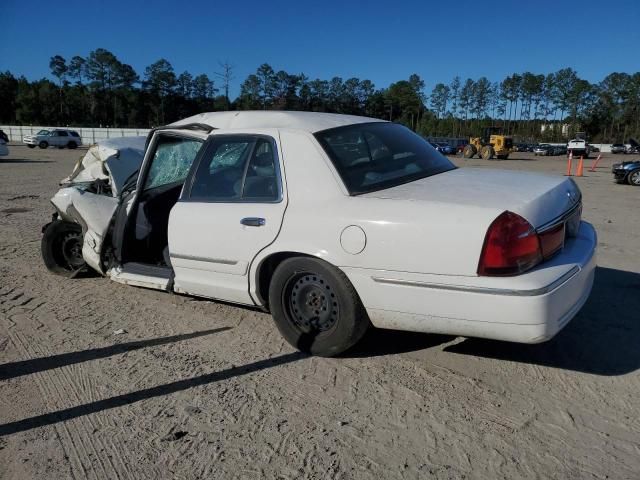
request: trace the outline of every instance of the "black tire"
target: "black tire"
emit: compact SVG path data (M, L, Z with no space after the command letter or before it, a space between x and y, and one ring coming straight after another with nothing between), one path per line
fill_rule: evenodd
M640 170L634 170L627 175L627 182L631 185L636 186L640 186Z
M27 144L28 148L35 148L36 146L37 145Z
M43 231L43 237L41 243L41 251L44 263L48 270L56 274L67 277L71 277L86 266L82 254L82 230L79 224L64 221L56 220L47 225Z
M489 160L493 159L494 155L494 148L489 145L484 145L480 151L480 155L482 159L487 160Z
M475 156L477 152L476 146L469 144L464 147L463 152L463 157L468 159L473 158L474 154Z
M48 148L49 145L48 142L44 141L41 141L38 146L40 147L38 148L44 149Z
M357 293L343 272L321 260L308 257L295 257L283 261L276 269L271 280L269 290L269 303L271 312L278 329L287 342L299 350L315 355L328 357L337 355L347 350L359 341L370 326L370 321Z
M76 149L77 147L77 143L72 141L67 144L67 148L72 149Z

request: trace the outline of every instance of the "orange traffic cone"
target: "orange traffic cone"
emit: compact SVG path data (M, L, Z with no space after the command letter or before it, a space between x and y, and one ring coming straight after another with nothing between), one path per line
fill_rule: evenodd
M571 154L568 158L567 165L567 170L565 176L572 176L571 172L572 168L572 157Z
M590 172L594 172L597 166L601 159L602 155L600 153L597 158L590 168L589 169Z
M578 163L577 168L576 176L581 177L583 176L583 169L584 165L583 161L583 157L581 156L579 159Z

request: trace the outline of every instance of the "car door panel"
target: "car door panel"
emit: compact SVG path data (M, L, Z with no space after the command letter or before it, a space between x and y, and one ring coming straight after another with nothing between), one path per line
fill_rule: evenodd
M257 254L275 240L280 230L286 205L286 196L283 183L280 179L278 198L266 201L235 198L226 200L219 198L211 200L190 197L181 199L173 208L169 221L169 247L171 262L175 273L174 288L177 291L240 303L250 304L254 303L249 293L248 274L250 264ZM250 177L245 173L243 191L260 191L259 185L271 178L265 171L269 167L256 167L264 176ZM282 178L281 156L278 142L275 135L268 140L273 142L274 152L273 161L278 173L278 179ZM253 168L260 155L254 151L246 161L245 172ZM210 142L217 142L222 145L227 137L223 132L213 136ZM198 184L199 176L197 171L193 180L194 186ZM222 187L213 182L213 189ZM233 165L222 171L237 167Z
M133 185L123 187L119 205L114 217L112 240L114 251L115 264L109 273L113 280L150 288L169 289L172 280L171 267L163 261L167 243L168 220L171 208L177 200L192 162L204 142L201 134L194 132L180 132L163 130L154 134L143 160L134 190Z

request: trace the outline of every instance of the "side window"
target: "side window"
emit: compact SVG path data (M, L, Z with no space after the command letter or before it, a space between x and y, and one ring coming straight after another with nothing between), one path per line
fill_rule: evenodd
M192 200L229 201L253 201L258 202L275 201L279 200L279 193L275 153L273 143L263 138L238 136L223 138L215 141L203 158L195 174L190 196Z
M201 140L168 136L161 136L156 144L156 148L145 183L144 190L155 188L161 186L182 182L184 182L192 164L202 144Z
M66 131L59 131L57 132L58 136L63 137L67 137L68 135Z

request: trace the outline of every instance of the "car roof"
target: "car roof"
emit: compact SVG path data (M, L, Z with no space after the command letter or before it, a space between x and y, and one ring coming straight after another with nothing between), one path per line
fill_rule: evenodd
M195 115L171 124L173 126L197 123L205 124L217 129L279 128L283 128L301 130L313 133L332 128L362 123L379 122L386 122L383 120L360 116L315 112L289 111L226 111L222 112L208 112Z

